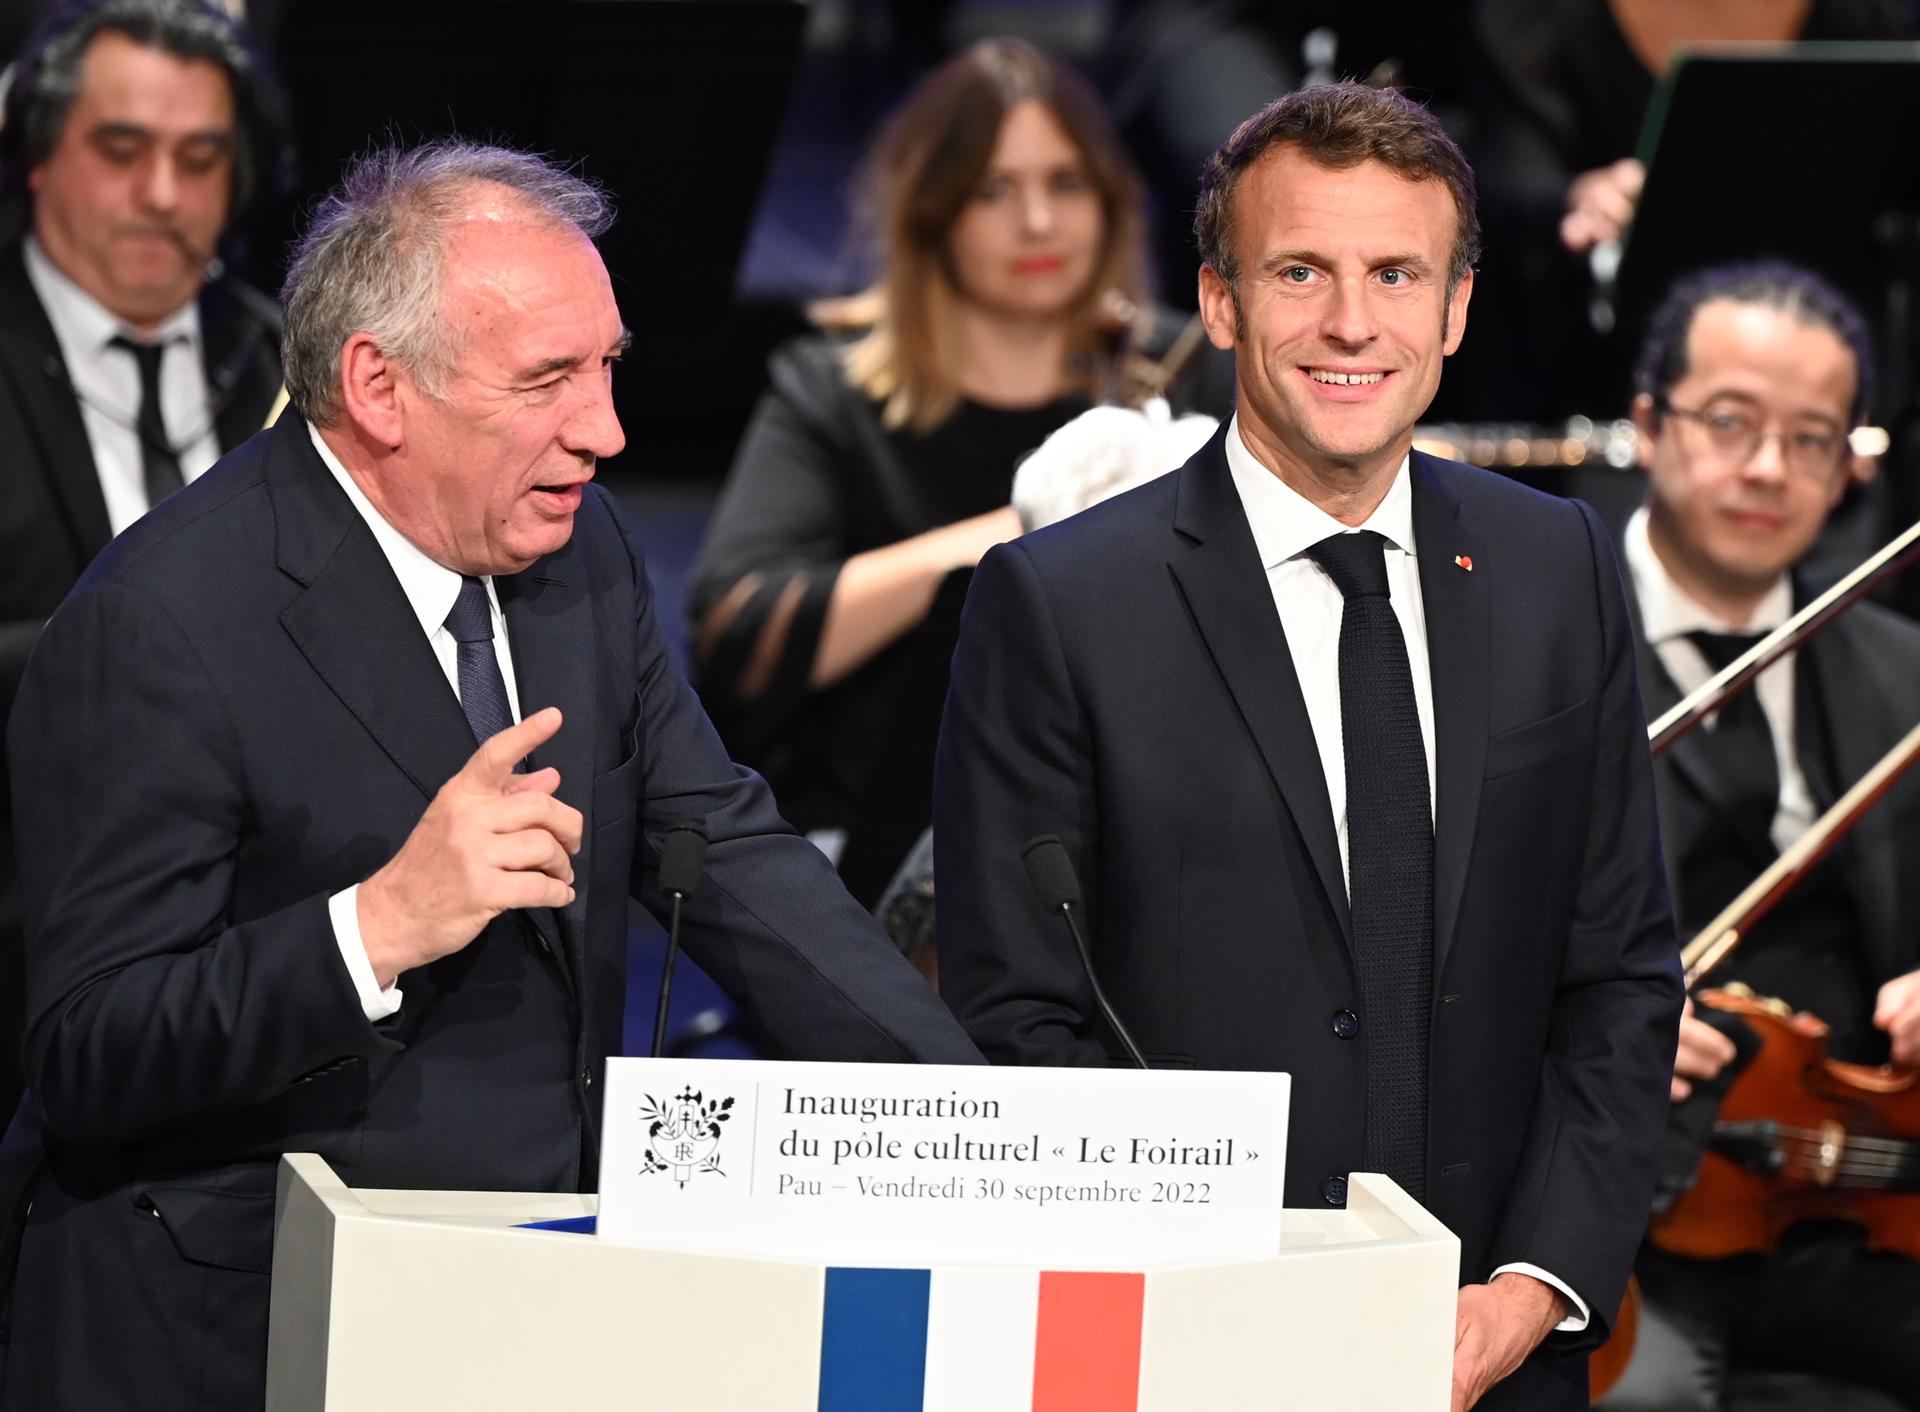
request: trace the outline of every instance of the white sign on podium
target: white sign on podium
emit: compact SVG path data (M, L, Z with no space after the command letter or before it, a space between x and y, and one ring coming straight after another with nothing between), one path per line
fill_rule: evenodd
M605 1083L598 1234L604 1238L690 1252L833 1260L838 1265L1023 1264L1065 1269L1138 1271L1156 1263L1272 1258L1279 1250L1289 1080L1285 1074L680 1060L614 1059Z

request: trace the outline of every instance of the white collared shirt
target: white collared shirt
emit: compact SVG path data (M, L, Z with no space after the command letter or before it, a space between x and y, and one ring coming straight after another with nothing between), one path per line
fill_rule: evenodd
M1331 577L1306 551L1327 536L1355 531L1296 492L1257 460L1242 440L1236 414L1224 442L1227 463L1264 568L1314 734L1336 830L1344 876L1349 874L1346 776L1339 685L1338 644L1346 599ZM1405 641L1428 772L1430 819L1435 797L1435 745L1433 697L1424 610L1412 516L1410 458L1403 458L1388 492L1360 528L1376 532L1385 539L1384 554L1391 601ZM1514 1262L1491 1273L1522 1273L1544 1282L1565 1296L1574 1311L1557 1325L1557 1331L1578 1332L1590 1322L1587 1303L1561 1280L1535 1265Z
M1652 544L1648 529L1649 511L1642 505L1629 520L1622 548L1646 637L1682 695L1690 694L1711 679L1715 670L1686 634L1701 630L1719 633L1765 633L1781 625L1792 615L1792 588L1785 573L1766 593L1746 623L1733 624L1712 612L1673 580ZM1772 841L1782 852L1810 828L1818 811L1796 751L1795 657L1791 653L1760 674L1751 687L1767 721L1775 753L1780 790L1770 831ZM1712 730L1717 725L1717 714L1704 720L1701 729Z
M381 515L316 430L308 428L315 449L374 536L457 698L459 692L457 642L444 625L462 586L462 575L432 559ZM357 883L329 899L329 912L336 939L368 1020L381 1020L397 1012L403 998L396 982L382 990L376 981L357 921ZM508 706L515 724L521 719L516 680L505 623L491 576L482 579L488 597L495 653L504 681Z
M23 243L27 276L48 318L65 368L68 387L77 401L112 532L117 535L149 510L138 427L141 393L139 368L133 354L110 344L115 337L170 345L160 364L161 418L186 482L191 482L213 465L220 453L204 364L204 354L197 301L190 301L150 334L140 334L98 302L58 268L31 235ZM49 393L61 391L49 380Z
M1347 795L1339 687L1338 648L1345 599L1331 577L1306 551L1328 536L1355 531L1299 494L1257 461L1241 440L1236 416L1224 442L1228 466L1247 517L1289 648L1321 760L1343 868L1348 868ZM1409 461L1404 458L1385 497L1360 528L1381 534L1393 608L1403 631L1428 769L1430 820L1435 792L1434 710L1424 613L1413 531Z

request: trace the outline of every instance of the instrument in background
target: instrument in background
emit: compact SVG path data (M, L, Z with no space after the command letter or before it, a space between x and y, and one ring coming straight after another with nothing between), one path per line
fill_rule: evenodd
M284 381L270 408L263 424L263 430L273 427L290 404L289 391Z
M1588 1356L1589 1405L1598 1403L1624 1376L1637 1342L1641 1298L1637 1284L1631 1276L1622 1303L1613 1321L1609 1340Z
M1636 465L1639 436L1635 424L1628 418L1602 420L1576 415L1559 424L1513 423L1438 423L1415 426L1413 448L1438 457L1501 471L1609 466L1623 471ZM1890 445L1890 435L1880 427L1859 427L1849 433L1849 446L1855 456L1871 458L1885 454Z
M1827 1024L1735 985L1698 993L1696 1003L1724 1033L1735 1020L1747 1033L1731 1035L1740 1054L1691 1171L1666 1174L1661 1207L1650 1222L1648 1243L1671 1254L1704 1260L1771 1249L1790 1227L1811 1219L1841 1219L1863 1227L1867 1247L1920 1259L1920 1139L1920 1071L1904 1066L1847 1064L1826 1054ZM1684 982L1690 992L1756 925L1920 759L1920 726L1916 726L1682 949ZM1796 649L1889 575L1920 555L1920 524L1911 527L1648 728L1650 749L1656 756L1780 657ZM1589 1358L1590 1399L1596 1403L1626 1369L1637 1328L1638 1287L1631 1282L1611 1339Z
M1743 1019L1760 1041L1722 1098L1703 1157L1690 1185L1650 1224L1649 1243L1664 1251L1701 1260L1771 1249L1792 1225L1816 1219L1841 1219L1863 1227L1867 1248L1920 1258L1920 1147L1920 1073L1907 1067L1850 1065L1827 1056L1826 1023L1736 985L1701 993L1698 1004Z
M1198 312L1187 319L1167 347L1156 355L1149 352L1156 330L1156 315L1150 305L1138 304L1117 290L1109 290L1101 300L1099 326L1109 342L1110 355L1096 396L1101 402L1140 409L1155 398L1166 399L1172 385L1189 371L1207 344L1204 322Z
M1434 456L1501 471L1602 466L1625 470L1636 465L1638 430L1629 418L1601 421L1576 415L1557 425L1522 423L1443 423L1415 426L1413 448Z

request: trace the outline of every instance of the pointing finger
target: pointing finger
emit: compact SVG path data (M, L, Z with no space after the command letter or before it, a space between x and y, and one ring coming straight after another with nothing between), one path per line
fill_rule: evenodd
M503 789L512 775L514 766L556 734L563 721L559 709L550 707L536 712L518 724L500 731L481 744L455 778L456 783L472 792L496 793Z

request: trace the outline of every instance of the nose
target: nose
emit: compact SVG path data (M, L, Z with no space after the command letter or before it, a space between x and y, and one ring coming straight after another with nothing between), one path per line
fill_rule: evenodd
M147 208L155 212L170 213L178 206L180 188L179 175L172 160L164 154L157 154L148 161L139 184L140 196Z
M1023 226L1028 235L1043 236L1050 233L1055 223L1052 195L1043 188L1038 188L1025 193L1022 203Z
M584 379L586 387L580 404L562 428L561 440L566 449L577 455L599 459L611 458L625 448L625 437L614 409L610 376L604 375L597 379Z
M1745 479L1774 483L1785 479L1787 470L1784 454L1784 439L1781 434L1769 431L1761 435L1759 442L1742 468Z
M1325 311L1322 332L1329 342L1346 348L1361 348L1377 336L1376 323L1364 283L1350 280L1336 280Z

